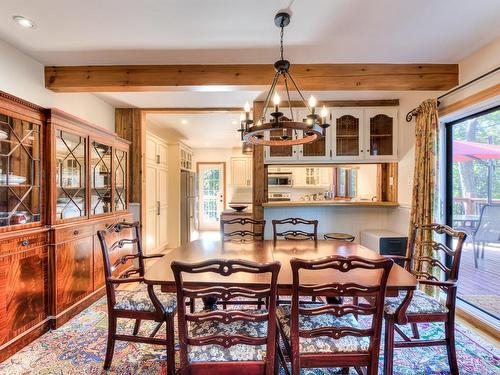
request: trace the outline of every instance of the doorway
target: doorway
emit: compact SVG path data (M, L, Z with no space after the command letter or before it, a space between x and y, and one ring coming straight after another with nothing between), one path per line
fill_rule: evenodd
M446 128L447 224L456 229L464 231L469 235L463 249L457 297L468 305L489 315L496 326L500 326L500 176L500 106L444 124Z
M199 230L203 231L210 230L218 230L219 226L220 216L225 206L225 162L202 163L200 162L197 167L199 186Z

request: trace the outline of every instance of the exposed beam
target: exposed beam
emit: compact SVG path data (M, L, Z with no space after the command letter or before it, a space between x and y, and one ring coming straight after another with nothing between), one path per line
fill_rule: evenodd
M194 90L209 86L223 86L227 88L237 90L269 86L275 71L271 64L254 64L250 65L167 65L73 66L45 67L45 86L56 92L130 92L175 90L180 88ZM301 90L318 91L341 90L448 90L458 84L458 64L299 64L291 66L291 72Z

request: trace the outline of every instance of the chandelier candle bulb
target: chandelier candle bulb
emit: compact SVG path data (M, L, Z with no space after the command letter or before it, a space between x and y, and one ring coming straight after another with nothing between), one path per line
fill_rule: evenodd
M279 109L280 99L279 95L275 92L274 96L273 97L273 103L275 107L275 112L279 112Z
M314 96L310 96L308 103L311 110L311 113L314 114L315 112L315 108L317 104L317 101L315 97Z

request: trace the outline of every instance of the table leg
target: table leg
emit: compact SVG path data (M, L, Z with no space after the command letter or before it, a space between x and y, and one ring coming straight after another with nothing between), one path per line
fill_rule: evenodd
M212 311L217 310L217 298L215 297L207 297L202 299L204 304L204 310L207 311Z

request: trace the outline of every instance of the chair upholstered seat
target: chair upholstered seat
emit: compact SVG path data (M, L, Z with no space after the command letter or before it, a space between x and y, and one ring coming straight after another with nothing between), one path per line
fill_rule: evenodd
M412 299L407 309L407 314L423 314L444 313L448 313L448 308L441 303L439 301L420 290L416 290L413 295ZM385 300L385 306L384 310L386 314L394 314L403 301L406 294L401 294L397 297L387 297Z
M116 309L138 311L154 312L155 308L149 296L146 284L140 283L134 290L116 290L116 303L114 307ZM174 311L176 307L176 298L174 294L162 293L160 286L154 286L154 290L157 297L164 307L166 312L170 313Z
M351 352L368 351L371 340L367 337L346 336L336 339L325 336L311 338L305 338L301 337L299 341L299 347L300 353L310 353ZM352 314L348 314L338 318L330 314L324 313L313 316L299 315L299 330L310 330L323 327L345 327L360 328L359 324ZM291 306L286 305L277 307L277 318L288 341L290 342L290 320ZM304 308L311 307L310 303L309 305L303 305Z
M216 362L239 361L261 361L265 359L266 355L266 345L252 345L238 344L225 348L219 345L209 344L211 345L198 346L188 345L188 357L190 362ZM267 321L259 322L237 321L227 324L212 320L203 322L189 322L189 337L198 338L206 336L219 335L231 336L234 335L242 335L254 337L267 337ZM265 313L268 311L262 310L243 310L243 311L256 313Z

